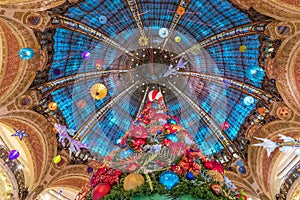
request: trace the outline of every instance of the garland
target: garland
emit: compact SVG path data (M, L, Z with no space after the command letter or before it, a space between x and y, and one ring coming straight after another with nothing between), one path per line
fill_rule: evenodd
M122 200L141 199L152 196L154 200L153 196L157 196L157 200L164 196L168 199L182 199L187 198L191 200L195 199L196 200L206 199L215 200L221 200L238 199L234 197L228 197L234 195L229 189L224 186L222 188L224 192L220 195L215 195L211 188L211 184L220 184L215 181L210 181L200 176L193 180L189 180L185 177L181 177L180 182L174 187L168 191L165 186L159 183L159 177L162 172L155 172L150 174L153 190L152 192L148 182L138 187L134 190L125 191L123 186L124 182L124 178L129 174L127 173L122 175L120 183L113 186L109 194L105 195L104 200L110 200L114 199L115 200L119 199ZM91 192L87 199L88 200L92 200ZM227 197L225 193L229 195Z

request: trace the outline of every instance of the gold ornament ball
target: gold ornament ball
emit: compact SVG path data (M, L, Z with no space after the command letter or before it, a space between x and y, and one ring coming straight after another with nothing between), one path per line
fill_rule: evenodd
M181 37L180 36L176 36L175 38L175 42L179 43L181 41Z
M139 186L143 185L145 181L143 176L140 174L136 173L132 173L125 177L124 182L124 190L126 191L130 190L134 190Z
M241 45L239 49L240 51L241 52L245 52L247 49L246 45L242 45L242 47Z
M210 170L207 172L207 176L208 174L211 178L212 177L213 180L219 182L222 187L224 184L224 178L222 174L215 170Z
M57 109L58 106L56 102L51 102L48 104L48 108L53 111Z
M58 155L54 157L53 160L54 164L59 164L57 163L61 162L61 157L62 156Z
M107 93L107 89L106 86L100 83L96 83L98 84L95 84L91 87L90 92L90 94L94 99L99 100L104 99L102 98L106 97Z

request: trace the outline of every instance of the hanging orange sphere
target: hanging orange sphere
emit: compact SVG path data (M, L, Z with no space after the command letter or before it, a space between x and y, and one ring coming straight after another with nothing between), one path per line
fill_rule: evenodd
M51 102L48 104L48 108L53 111L57 109L58 106L56 102Z
M91 87L90 92L91 95L94 99L99 100L104 98L105 96L106 98L107 93L107 89L105 85L98 83L96 84L95 84Z
M265 115L266 113L266 108L260 107L257 109L257 112L261 115Z

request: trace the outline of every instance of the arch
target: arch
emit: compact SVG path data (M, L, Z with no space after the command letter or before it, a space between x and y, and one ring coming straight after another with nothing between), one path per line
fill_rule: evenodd
M19 130L26 129L26 132L30 135L28 139L23 139L24 142L33 158L34 178L34 184L32 188L38 186L43 178L47 173L52 163L52 159L56 153L57 149L57 141L54 133L53 132L52 127L46 119L41 115L33 111L13 111L9 112L6 116L0 116L0 122L10 127L13 127Z
M29 87L33 81L35 77L35 73L37 69L37 66L43 66L45 63L42 58L45 52L41 51L36 39L32 31L31 31L22 24L14 20L2 16L0 19L0 40L2 48L2 55L0 58L1 63L0 72L0 108L8 105L13 102L15 98L20 97ZM35 51L35 55L32 59L24 61L19 58L18 53L19 50L25 47L31 48Z

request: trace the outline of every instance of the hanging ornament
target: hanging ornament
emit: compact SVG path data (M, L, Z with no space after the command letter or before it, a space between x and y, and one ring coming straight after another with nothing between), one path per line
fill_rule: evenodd
M21 49L20 49L18 53L19 57L23 60L27 60L31 59L34 55L34 53L33 49L29 48L23 48Z
M101 24L106 24L107 22L107 17L103 15L102 14L99 18L100 25Z
M165 172L160 175L159 182L165 186L166 186L167 190L170 190L179 183L179 178L176 173L175 173L171 171L167 171Z
M143 36L141 36L138 41L138 42L140 45L141 46L147 46L148 44L148 38Z
M180 36L176 36L174 40L175 40L175 42L179 43L181 41L181 37Z
M221 129L225 131L225 130L229 129L230 126L228 122L226 121L221 124Z
M171 118L167 120L167 123L170 124L177 124L177 121L173 118Z
M253 104L254 102L254 98L251 96L246 96L243 101L245 105L247 105L248 106Z
M207 170L207 175L211 177L213 181L219 182L221 186L224 184L224 179L221 173L215 170L209 170L208 172Z
M212 184L211 187L211 188L214 193L214 194L219 195L221 195L222 191L222 187L220 185L216 184Z
M247 49L246 45L241 45L239 48L240 52L245 52Z
M98 83L96 84L95 84L91 87L90 92L90 94L94 99L99 100L104 98L105 96L106 98L107 93L107 89L105 85Z
M145 181L143 176L140 174L136 173L132 173L125 177L124 182L124 190L126 191L130 190L134 190L139 186L143 185Z
M155 100L161 101L163 98L162 93L158 90L153 90L149 92L148 96L148 100L151 102Z
M82 58L85 60L89 60L91 57L91 53L88 51L83 51L82 54Z
M61 162L61 157L62 156L58 155L54 157L53 160L54 164L57 164Z
M98 69L102 69L104 64L104 60L102 59L97 58L94 62L94 66Z
M48 108L52 111L56 110L58 106L56 102L51 102L48 104Z
M181 6L178 6L177 11L176 11L179 16L182 16L185 12L185 8Z
M77 103L78 108L82 109L86 107L86 101L81 99L81 101L80 99Z
M159 31L159 36L163 38L166 38L169 34L169 32L167 28L161 28Z
M169 134L165 137L170 140L172 141L170 142L179 142L179 139L176 134Z
M60 74L60 69L57 68L53 70L53 74L57 76Z
M188 172L186 176L188 178L186 179L193 180L195 178L194 174L192 172Z
M92 193L92 200L98 200L104 198L105 195L109 194L111 189L111 185L110 185L107 183L102 183L98 184L93 190Z
M257 107L257 111L260 115L264 115L262 116L266 115L267 110L265 110L267 109L263 107L259 107L258 109Z
M165 139L164 138L163 143L165 146L168 146L173 142L169 139Z
M92 171L93 173L93 168L92 167L88 167L87 170L87 171L89 175Z
M213 165L211 161L205 161L204 163L204 167L207 169L213 169Z
M16 150L11 150L8 155L9 160L12 160L10 161L17 159L19 156L20 155L18 151Z
M120 158L123 159L128 158L133 152L133 150L129 148L125 149L127 150L122 150L120 153Z
M16 129L14 129L16 133L11 135L12 136L18 136L21 141L22 141L23 137L27 137L30 135L26 134L25 133L25 129L21 131L20 131Z
M242 166L238 167L239 174L240 172L242 175L246 175L247 173L246 168L243 166Z

